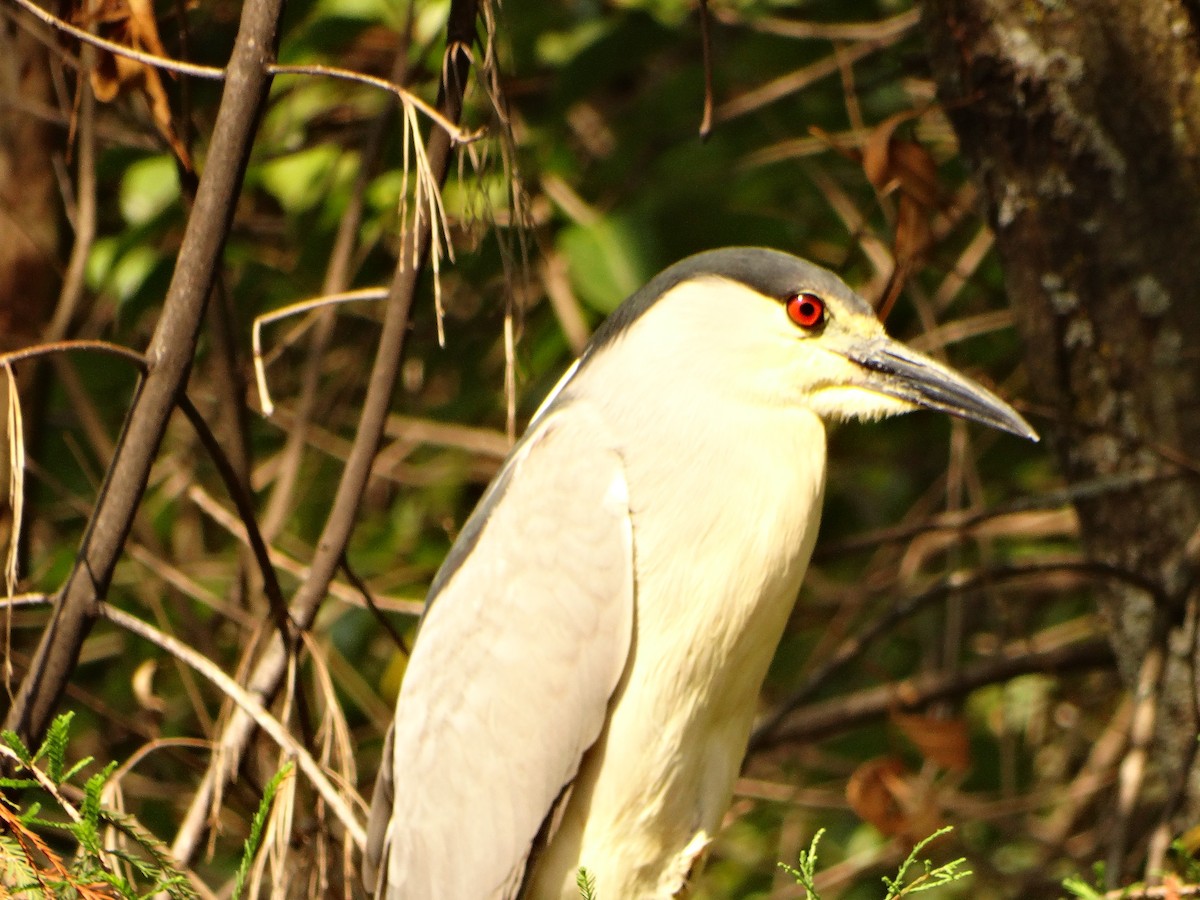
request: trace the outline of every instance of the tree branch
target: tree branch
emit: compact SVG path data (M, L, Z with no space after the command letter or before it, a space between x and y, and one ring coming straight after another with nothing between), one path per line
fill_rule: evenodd
M432 230L413 227L406 232L386 303L384 321L354 441L305 583L300 587L291 604L291 617L303 630L312 622L347 547L376 452L382 437L402 359L415 292L430 252ZM232 715L203 781L199 785L172 848L177 859L190 860L198 848L218 781L239 768L256 723L239 709ZM470 63L470 47L476 38L477 0L453 0L449 15L444 81L438 106L443 116L452 123L459 122ZM267 707L277 692L287 668L287 653L281 641L273 640L248 679L249 690ZM447 176L454 141L445 128L432 128L425 149L434 183L440 188Z
M982 686L1008 680L1031 672L1058 672L1112 666L1113 653L1103 638L1093 638L1064 646L1006 658L990 659L965 668L958 672L928 672L911 678L813 704L789 713L771 735L771 744L812 741L834 732L841 732L887 713L892 709L921 707L930 703L962 696Z
M190 372L198 334L231 223L251 145L269 84L267 68L273 55L282 0L249 0L244 8L213 133L211 151L185 233L161 315L146 355L149 370L136 393L73 569L58 594L56 608L6 720L6 726L17 732L27 744L37 744L77 663L79 651L96 618L143 493L169 419Z

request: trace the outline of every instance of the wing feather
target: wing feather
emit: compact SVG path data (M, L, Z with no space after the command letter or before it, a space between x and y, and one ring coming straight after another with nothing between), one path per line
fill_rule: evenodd
M392 792L390 810L378 796L371 813L376 859L386 859L386 897L428 900L516 896L538 831L604 726L608 702L626 664L632 632L634 599L633 541L624 471L619 453L596 411L574 402L554 409L527 434L463 532L473 543L468 553L452 554L454 568L436 581L398 700L392 738L391 770L379 776Z

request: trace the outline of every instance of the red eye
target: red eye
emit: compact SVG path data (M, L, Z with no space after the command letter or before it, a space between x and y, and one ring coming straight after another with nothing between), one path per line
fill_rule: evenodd
M789 318L797 325L806 329L813 329L824 323L826 310L824 301L818 296L811 293L804 292L789 297L786 302L786 308Z

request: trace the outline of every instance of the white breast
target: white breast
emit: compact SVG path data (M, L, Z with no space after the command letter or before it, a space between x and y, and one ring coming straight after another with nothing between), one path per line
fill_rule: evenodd
M559 830L536 868L533 897L576 898L575 875L580 864L589 867L600 897L671 897L682 885L695 858L719 828L743 756L761 685L800 585L815 540L824 486L825 432L819 417L801 406L782 408L773 401L749 402L737 385L696 383L704 371L680 372L690 361L671 359L661 340L653 352L642 347L583 372L584 378L624 378L645 388L639 395L609 390L608 426L631 446L624 455L633 516L637 601L631 660L613 703L607 731L586 757ZM635 373L614 369L625 359L653 359L654 367ZM583 378L570 389L588 392Z

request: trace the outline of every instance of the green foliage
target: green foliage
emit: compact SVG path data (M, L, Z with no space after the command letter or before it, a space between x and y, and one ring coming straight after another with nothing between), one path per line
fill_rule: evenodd
M1172 842L1170 857L1174 870L1182 881L1189 884L1200 884L1200 860L1197 856L1197 846L1195 842L1196 832L1192 828L1186 833Z
M970 876L972 872L965 868L966 858L960 858L936 867L928 860L923 860L924 872L905 884L906 875L926 846L934 840L952 831L953 827L947 826L933 833L918 843L900 866L895 878L883 877L883 882L887 890L883 900L893 900L938 888ZM810 900L821 900L816 885L817 846L826 829L821 828L816 832L807 851L800 851L797 867L779 861L778 866L788 872L805 891Z
M1169 891L1161 896L1191 896L1195 885L1200 884L1200 860L1196 858L1193 842L1195 834L1190 830L1172 842L1165 872L1162 873L1162 888ZM1114 896L1139 896L1148 895L1146 883L1140 881L1121 886L1114 892L1108 888L1107 867L1103 862L1097 862L1092 865L1090 879L1078 874L1063 879L1062 886L1070 896L1084 900L1105 900ZM1190 890L1186 893L1182 890L1170 892L1172 882L1175 886L1186 885Z
M172 898L191 900L197 896L186 875L175 866L169 850L132 817L107 808L102 801L103 790L118 765L113 761L87 778L82 786L83 799L76 810L66 799L63 792L91 762L90 756L68 767L67 757L73 713L64 713L54 720L38 750L32 754L16 734L5 729L0 738L12 752L11 758L28 775L0 779L0 786L42 793L44 802L28 799L22 809L6 797L0 798L0 887L16 897L27 891L50 889L55 896L96 895L97 886L106 886L109 895L134 900L163 893ZM76 847L69 861L40 836L41 831L72 838ZM120 846L105 846L104 830L114 828L126 839ZM125 846L131 845L139 852L130 852Z
M815 833L807 851L800 851L798 859L798 865L794 867L782 862L777 863L780 867L789 873L806 891L813 900L819 900L819 895L816 889L815 882L817 851L818 844L825 831L823 827Z
M908 884L904 884L905 875L917 860L918 855L933 840L954 830L950 825L931 834L916 845L901 865L895 879L884 877L883 881L887 888L886 900L889 900L934 889L972 875L970 870L964 868L966 862L965 858L960 858L934 868L929 860L922 861L925 871L916 877Z
M595 878L586 867L581 866L578 870L576 879L576 883L580 896L580 900L597 900Z
M279 786L285 778L290 777L294 771L294 763L288 762L269 780L251 823L250 832L243 846L242 858L237 872L233 894L233 900L240 900L244 887L245 879L249 872L251 865L261 846L264 827Z
M1102 888L1098 888L1091 883L1078 876L1070 876L1062 881L1063 888L1069 892L1071 896L1081 898L1081 900L1103 900L1105 892Z

